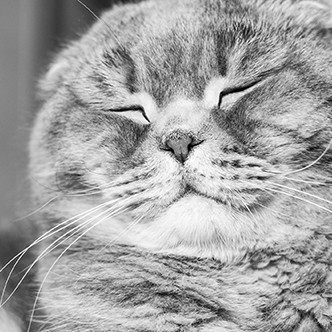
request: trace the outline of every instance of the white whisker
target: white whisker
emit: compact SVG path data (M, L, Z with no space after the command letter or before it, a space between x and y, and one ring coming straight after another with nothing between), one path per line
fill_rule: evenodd
M69 193L58 195L50 199L45 203L35 210L29 213L24 216L16 218L17 219L12 220L12 222L16 222L21 221L34 215L50 204L55 200L59 198L66 197L78 197L94 195L100 193L95 191L95 190L100 189L104 189L113 188L116 183L115 181L98 186L95 186L90 188L84 192L75 194L73 193L71 194Z
M49 233L51 230L47 232L42 236L35 241L29 246L21 252L21 254L16 255L11 261L6 264L6 266L1 269L0 272L18 256L20 256L12 268L9 275L6 280L1 297L0 308L8 302L8 301L22 283L25 278L37 262L51 251L57 247L66 240L66 239L54 246L56 247L50 248L55 244L62 238L85 225L95 219L102 215L111 211L114 213L116 213L124 207L118 208L114 211L111 209L115 209L116 205L109 208L98 215L93 217L87 221L75 227L57 239L48 246L35 260L30 266L25 273L14 289L10 294L4 302L3 299L7 285L12 274L18 262L23 256L27 251L30 248L37 243L43 240L48 237L53 235L61 230L66 228L84 218L104 206L121 200L121 205L136 196L138 195L133 195L123 199L118 199L111 201L106 202L100 205L82 213L78 215L80 218L76 220L77 216L65 221L53 228L53 229L60 225L68 222L69 220L74 219L74 221L67 225L55 231L56 232ZM49 252L46 251L51 248ZM45 237L46 233L48 235Z
M80 0L75 0L80 4L94 17L100 22L104 24L109 31L111 35L115 38L115 40L120 46L120 44L117 38L116 38L112 29L107 23L106 21L105 21L100 17L84 3Z
M251 215L253 219L256 223L258 226L259 224L259 223L256 217L251 210L245 201L240 195L241 194L235 191L234 192L234 193L241 201L245 207L248 211L250 215Z
M45 203L41 206L35 210L31 212L24 216L16 218L11 222L16 222L21 221L32 216L33 215L37 213L47 206L55 200L61 196L57 196L50 199Z
M316 164L321 160L331 147L332 143L332 139L331 139L328 144L327 146L318 158L317 158L312 162L306 166L302 168L288 172L284 173L280 172L274 172L270 171L270 173L273 173L285 175L291 174L304 171Z
M112 245L116 241L119 239L125 234L142 220L145 216L146 215L144 215L139 218L138 218L129 224L123 231L119 233L117 237L104 246L96 255L96 256L100 256L100 255L104 249L105 250L108 247ZM79 281L79 278L78 279Z
M313 181L300 179L292 178L284 176L285 177L281 177L283 178L291 181L304 183L308 184L317 185L325 186L329 183L328 182L324 183L324 182ZM327 181L329 181L328 178ZM331 182L332 180L332 179L330 180Z
M56 264L71 247L88 232L95 227L105 220L111 217L113 217L126 211L126 209L123 210L119 212L113 212L105 217L101 219L96 223L87 229L70 244L66 247L63 251L56 259L52 264L51 266L44 277L42 281L36 296L33 307L32 312L27 331L28 332L30 331L31 326L33 319L34 312L36 307L37 303L39 297L43 286L51 271Z
M270 188L265 188L266 190L271 191L277 193L283 194L287 196L292 197L296 199L298 199L302 201L310 204L320 208L330 213L332 213L332 210L325 208L325 207L308 200L305 199L301 197L290 194L286 192L277 190Z
M315 198L322 201L326 202L330 204L332 204L332 202L329 200L323 198L316 195L311 194L294 188L287 186L275 183L270 181L267 181L265 182L282 188L289 189L289 190L297 192L307 196Z
M11 274L9 276L6 281L4 289L2 295L0 308L6 304L22 283L28 274L39 260L49 253L49 252L57 247L58 246L53 246L61 239L69 234L74 232L74 234L77 229L84 228L84 224L91 222L91 220L95 220L93 216L92 218L82 224L79 225L70 230L61 236L53 242L45 249L38 256L30 265L29 267L19 281L12 292L8 295L7 299L3 301L4 293L5 290L9 280ZM11 271L11 273L12 273L17 263L17 261ZM63 242L61 242L57 244L59 245ZM65 237L64 241L67 239Z
M10 260L0 269L0 273L2 273L4 269L16 259L17 259L8 276L4 285L0 301L0 308L3 304L4 293L7 287L10 278L15 268L20 260L24 255L27 251L37 244L42 241L77 222L99 209L107 205L112 204L121 199L117 199L112 201L103 203L80 214L64 221L54 227L48 231L38 238L32 243L27 247L16 255Z
M14 259L18 258L11 270L6 280L2 293L0 303L0 307L4 305L15 292L36 263L40 259L42 258L44 253L53 245L62 238L76 229L82 226L81 224L75 227L63 235L46 248L37 258L30 266L25 273L18 284L12 292L8 297L4 303L3 298L10 278L13 272L19 261L28 250L35 245L49 237L81 220L91 214L105 206L111 204L120 200L119 198L115 200L106 202L84 212L61 223L45 233L26 248L10 260L0 271L0 274ZM113 206L112 207L98 215L92 218L96 218L100 215L107 213L116 207ZM121 202L129 200L132 197L129 197ZM58 229L56 229L60 226L63 226ZM73 222L67 223L72 220ZM83 226L85 222L84 221Z

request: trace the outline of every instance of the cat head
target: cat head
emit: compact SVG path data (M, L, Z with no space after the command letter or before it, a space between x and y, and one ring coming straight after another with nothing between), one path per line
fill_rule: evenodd
M84 36L61 53L41 83L44 104L37 117L31 140L31 168L33 191L38 202L53 199L47 210L48 215L74 220L85 225L90 235L106 241L114 240L159 250L229 259L255 246L288 240L296 231L298 235L325 227L330 216L326 203L313 197L322 187L327 198L331 192L325 185L330 172L328 147L331 139L331 112L332 56L326 16L320 20L323 3L282 1L270 3L266 2L205 0L172 1L148 1L114 8L103 15L98 23ZM319 14L308 17L309 7ZM303 189L313 196L302 196ZM301 15L294 15L296 7Z

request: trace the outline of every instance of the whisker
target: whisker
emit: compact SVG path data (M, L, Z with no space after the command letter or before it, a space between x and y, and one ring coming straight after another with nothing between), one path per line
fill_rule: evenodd
M123 180L113 180L113 181L105 183L101 185L92 186L88 189L82 192L74 193L64 193L60 196L58 197L77 197L93 195L98 194L101 189L105 190L110 189L114 189L119 187L123 185ZM127 181L124 182L127 183Z
M308 200L305 199L301 197L290 194L286 192L277 190L270 188L265 188L266 190L271 191L277 193L284 194L284 195L298 199L302 201L310 204L320 208L328 212L332 213L332 210L325 208L325 207Z
M108 23L100 17L90 8L84 3L80 0L76 0L79 4L83 6L90 14L100 22L104 24L109 31L112 36L118 44L120 44L119 40L117 38L114 33L112 29Z
M33 319L33 317L37 303L39 297L43 286L51 271L56 264L71 247L88 232L102 222L107 219L111 217L122 213L126 211L128 209L124 209L126 210L123 210L118 213L112 213L103 218L93 225L87 229L70 244L64 249L62 253L58 256L49 269L43 279L40 286L35 299L30 320L27 331L28 332L30 331L31 326Z
M327 182L323 183L324 182L312 181L307 180L292 178L288 177L284 176L285 177L281 177L283 178L291 181L304 183L309 184L318 185L327 186L325 185L329 184L328 180L327 178ZM332 180L332 179L330 180L331 182Z
M111 188L119 184L120 183L116 180L110 181L112 182L105 183L101 185L92 186L84 192L82 193L68 193L62 192L61 186L57 186L57 188L51 188L41 183L36 179L34 177L30 175L31 180L32 180L40 186L48 190L48 191L55 192L59 193L60 190L61 194L62 195L58 195L57 198L62 197L74 197L85 196L85 194L93 195L98 193L99 192L94 192L94 190Z
M20 260L24 255L27 251L35 245L49 237L81 220L92 213L103 207L113 203L121 199L117 199L112 201L103 203L80 214L64 221L42 235L26 248L12 258L5 266L0 269L0 273L11 263L16 259L17 259L8 276L4 285L0 301L0 308L4 304L3 301L4 293L7 287L10 278L15 268ZM31 270L30 268L23 278L22 281L30 270Z
M11 263L22 254L23 254L32 247L40 242L45 239L53 235L55 229L59 228L59 231L65 228L69 225L67 225L62 228L60 228L60 227L65 224L71 221L71 220L75 220L70 225L74 223L81 219L85 216L88 215L98 209L115 202L121 199L117 199L115 200L106 202L101 204L96 207L90 209L81 213L62 222L46 232L38 238L26 248L17 254L0 269L0 273ZM77 220L76 219L77 217L81 217Z
M49 191L53 192L57 192L59 191L55 188L53 188L46 186L47 185L41 183L35 178L30 174L29 175L30 180L37 184L41 187L48 190Z
M41 206L35 210L31 212L24 216L20 217L17 218L12 220L12 222L16 222L21 221L28 218L37 213L47 206L55 200L61 196L57 196L50 199L45 203Z
M266 183L269 183L276 186L287 189L297 192L298 192L307 196L309 196L325 202L332 204L332 202L331 201L315 195L305 192L302 191L291 187L275 183L270 181L266 181Z
M18 222L28 218L34 215L46 207L50 204L55 200L62 197L81 197L93 195L97 194L99 193L93 190L100 189L107 189L114 188L115 181L108 183L102 185L89 188L89 189L82 193L71 193L73 194L68 193L59 195L50 199L45 203L35 210L29 213L24 216L14 219L10 222Z
M332 143L332 139L331 139L328 144L327 146L318 158L317 158L312 162L306 166L302 168L288 172L284 173L280 172L269 171L271 172L269 173L286 175L291 174L303 171L311 167L316 164L321 160L331 147Z
M106 26L109 26L104 22L103 22L100 17L94 12L84 3L80 0L75 0L79 3L94 16L98 21L102 21L103 23L105 23ZM110 26L109 29L111 29Z
M0 305L0 308L7 302L16 291L36 263L42 258L66 240L66 239L61 242L55 247L51 248L55 244L62 238L80 228L95 219L102 215L111 211L117 206L115 205L90 219L68 231L53 242L40 254L30 266L25 273L14 289L3 303L4 293L8 283L10 277L18 262L32 244L26 249L25 249L20 257L13 267L9 275L6 280L5 286L2 293ZM117 199L110 202L106 202L96 207L89 210L88 209L89 213L84 212L79 219L75 219L71 224L72 224L82 219L95 211L108 204L121 200L122 199ZM128 197L122 200L121 204L137 196L137 194ZM46 232L40 239L39 237L39 242L47 237L44 237L48 232ZM124 207L120 207L111 213L116 213ZM52 235L61 230L57 230L58 231L48 234L47 238ZM62 229L69 227L71 225L65 225ZM5 268L4 266L0 272ZM78 216L71 218L72 219Z
M119 239L133 227L139 223L144 217L144 215L135 220L127 227L114 239L109 243L101 250L100 251L98 255L107 247L111 245L117 241ZM48 271L47 275L45 276L43 281L39 289L39 291L37 294L36 299L34 303L34 306L32 310L32 314L30 319L30 323L31 325L34 320L35 322L35 318L33 316L36 309L44 308L44 309L48 307L49 308L53 308L50 306L45 306L36 308L37 302L38 302L38 298L40 294L42 286L46 280L47 277L53 267L51 265L51 267ZM81 277L80 275L77 281L76 279L76 283ZM67 246L66 250L70 249ZM109 218L108 216L105 218ZM26 331L29 332L29 331L30 330ZM62 255L64 254L63 252Z
M252 217L258 226L259 223L256 217L253 213L249 207L246 203L244 199L239 195L241 194L236 191L234 191L234 193L241 201L244 205L246 209L247 209L249 213Z
M105 249L113 244L125 234L142 220L146 215L144 215L139 218L138 218L129 224L118 236L103 247L96 255L98 257ZM79 279L81 277L78 277L78 281Z
M42 252L30 265L26 270L26 271L17 284L14 289L8 296L6 300L3 299L5 293L4 293L14 269L16 267L17 261L16 263L12 269L9 275L6 280L4 288L2 294L1 299L1 303L0 308L6 304L17 290L20 286L28 274L39 260L44 257L44 255L48 254L50 251L49 249L55 249L56 247L51 248L62 238L67 235L74 232L78 229L83 227L82 223L69 231L53 242L44 250ZM88 222L91 221L92 217Z
M317 173L313 175L310 176L314 179L312 180L306 180L294 178L283 176L281 174L282 178L284 178L289 179L293 181L299 181L299 182L303 181L314 184L323 185L327 185L332 183L332 177L324 176L326 175L318 174ZM315 179L321 180L325 182L316 181Z

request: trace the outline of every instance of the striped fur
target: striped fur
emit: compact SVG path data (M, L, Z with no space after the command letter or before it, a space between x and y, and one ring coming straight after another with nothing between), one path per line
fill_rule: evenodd
M38 242L38 272L36 280L40 286L34 313L35 330L71 332L103 331L162 332L332 332L332 285L331 214L332 64L330 1L272 0L150 0L115 7L104 14L88 33L61 52L40 84L43 104L36 117L30 143L32 192L35 208L48 203L34 214L33 221L40 229L42 237ZM188 156L180 160L167 143L184 138L190 141ZM29 315L22 319L22 326L29 324Z

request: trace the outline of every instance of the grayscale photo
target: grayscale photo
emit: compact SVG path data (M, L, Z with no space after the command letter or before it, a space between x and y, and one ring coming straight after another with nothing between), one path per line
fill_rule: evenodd
M0 8L0 332L332 332L332 0L14 0L1 2Z

